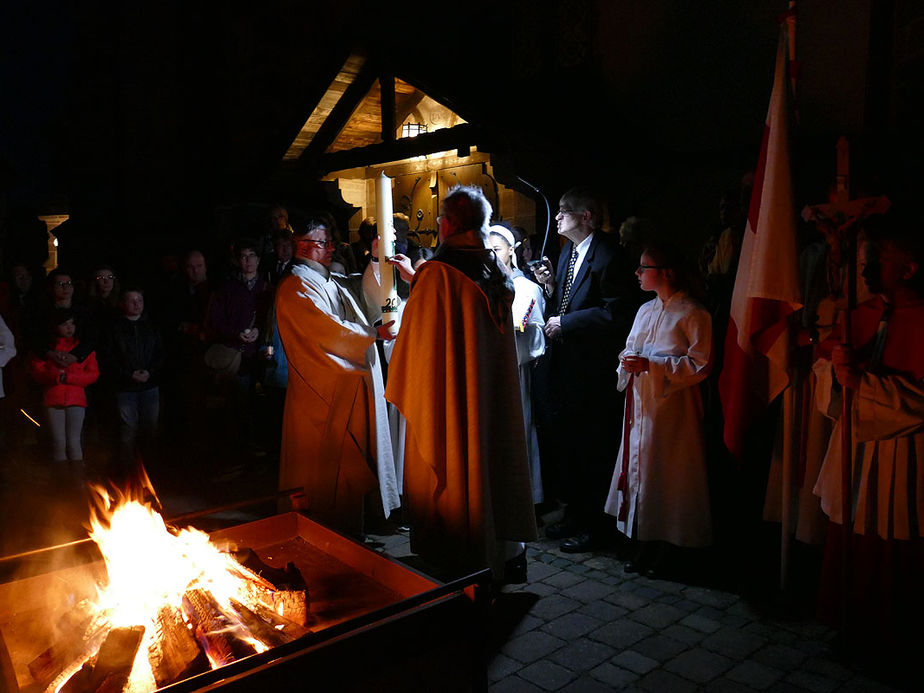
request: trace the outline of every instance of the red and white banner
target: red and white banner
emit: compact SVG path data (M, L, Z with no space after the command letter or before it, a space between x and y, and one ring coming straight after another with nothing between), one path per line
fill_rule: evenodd
M732 299L723 368L718 380L724 420L724 439L729 451L738 459L742 459L748 428L789 383L788 364L789 355L788 316L802 305L797 260L796 223L791 177L789 143L789 119L788 38L785 23L782 28L773 86L754 183Z

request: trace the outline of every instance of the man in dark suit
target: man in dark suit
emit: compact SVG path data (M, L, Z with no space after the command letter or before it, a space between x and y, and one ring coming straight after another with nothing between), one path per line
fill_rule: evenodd
M279 230L274 233L273 244L273 253L265 260L263 274L271 286L276 287L287 276L291 273L294 257L294 244L292 233L287 230Z
M560 256L557 275L553 277L549 263L537 269L535 275L549 295L545 331L549 345L541 371L545 382L546 410L546 461L555 465L562 498L567 504L564 520L545 529L547 537L564 539L560 550L572 553L594 550L609 541L608 523L603 509L618 452L622 415L622 397L616 386L618 358L641 300L632 262L615 237L602 231L602 202L588 189L574 188L563 194L556 219L559 234L567 239Z

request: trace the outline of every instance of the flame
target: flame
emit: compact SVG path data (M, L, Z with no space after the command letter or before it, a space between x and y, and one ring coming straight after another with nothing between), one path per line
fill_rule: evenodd
M101 486L91 486L90 538L99 546L108 574L108 584L100 587L95 608L107 617L111 627L144 626L145 630L125 692L146 693L158 688L147 656L157 632L157 613L166 605L182 610L184 594L193 589L208 590L228 619L227 630L233 631L238 639L250 643L258 653L269 648L248 634L242 623L234 617L233 599L245 605L253 604L254 597L242 575L242 567L232 557L211 543L207 534L193 528L178 529L168 526L153 505L159 503L145 474L140 489L110 492ZM203 644L203 650L214 666L220 664ZM57 681L48 690L56 690L67 680ZM143 499L148 491L154 498Z

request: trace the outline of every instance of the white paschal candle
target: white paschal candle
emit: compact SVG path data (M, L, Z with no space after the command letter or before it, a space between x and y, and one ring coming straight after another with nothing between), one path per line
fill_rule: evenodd
M397 313L399 301L396 279L396 268L384 261L395 254L395 234L393 222L392 181L383 171L376 182L376 211L377 221L379 266L381 285L381 308L384 322L390 320L389 314Z

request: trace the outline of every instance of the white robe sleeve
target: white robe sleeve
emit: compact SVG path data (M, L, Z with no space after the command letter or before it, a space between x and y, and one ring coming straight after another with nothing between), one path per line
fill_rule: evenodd
M545 353L545 338L543 328L545 323L544 316L545 301L539 286L525 277L516 277L514 281L515 292L512 307L512 315L514 323L516 341L518 365L522 365L536 359ZM525 331L519 330L526 318Z
M696 385L707 377L709 371L712 349L712 339L711 316L703 308L695 307L682 316L676 325L679 332L676 336L678 342L672 350L668 344L658 345L661 354L655 353L649 355L649 373L653 380L655 394L665 397L680 389ZM678 339L684 339L686 343L685 350Z

